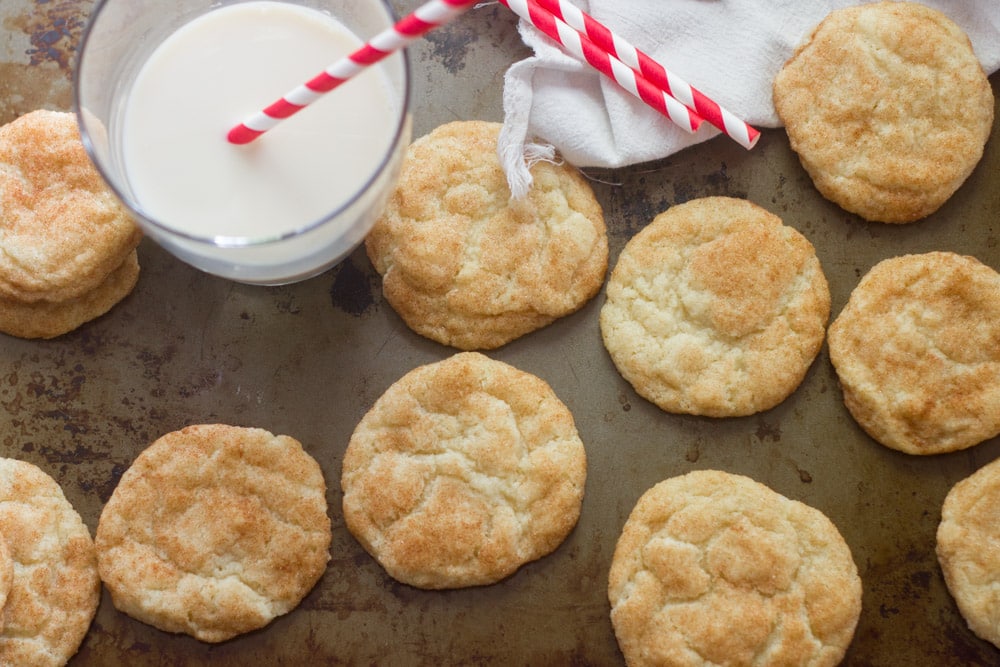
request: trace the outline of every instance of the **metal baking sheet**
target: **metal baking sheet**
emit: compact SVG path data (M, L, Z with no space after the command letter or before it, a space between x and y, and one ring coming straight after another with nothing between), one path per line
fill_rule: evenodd
M106 500L129 463L153 438L191 423L216 422L258 426L299 438L325 469L333 528L332 559L326 574L298 608L261 630L215 646L159 631L117 612L105 591L97 616L72 665L623 665L610 623L605 580L621 526L641 493L663 478L705 467L742 473L821 510L835 522L851 547L864 584L863 613L844 665L998 665L1000 651L972 635L947 592L933 550L942 499L953 484L1000 454L998 438L952 455L918 458L887 450L867 437L847 414L825 347L798 390L781 405L755 416L723 420L666 414L637 396L616 371L602 346L597 321L602 294L579 312L489 354L546 379L572 411L588 452L589 473L580 523L559 549L495 586L440 592L418 590L392 581L347 533L340 512L339 470L345 446L358 419L391 383L417 365L442 359L454 352L411 333L382 299L379 279L361 250L324 275L290 287L245 287L198 273L145 240L139 249L143 272L135 292L106 316L52 342L0 338L0 454L33 462L57 478L93 533ZM862 275L881 258L943 248L970 254L1000 269L1000 138L995 130L980 166L952 200L927 220L904 226L865 223L820 198L779 130L768 130L750 153L721 137L659 162L620 170L587 170L607 216L612 264L630 237L668 206L708 194L744 197L773 211L813 241L831 286L835 316ZM453 119L502 120L502 77L507 65L529 54L517 36L514 17L498 4L486 4L412 46L416 135ZM0 7L0 123L37 107L70 109L72 59L91 1L4 0ZM400 13L418 6L415 0L396 0Z

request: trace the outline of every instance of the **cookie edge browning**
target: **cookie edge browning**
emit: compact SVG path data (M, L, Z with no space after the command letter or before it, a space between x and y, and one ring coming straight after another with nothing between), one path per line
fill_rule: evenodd
M109 312L130 294L138 282L140 271L137 253L134 249L125 259L123 263L109 274L105 281L89 292L66 301L52 302L44 300L25 302L0 297L0 331L11 336L27 339L52 339L69 333Z

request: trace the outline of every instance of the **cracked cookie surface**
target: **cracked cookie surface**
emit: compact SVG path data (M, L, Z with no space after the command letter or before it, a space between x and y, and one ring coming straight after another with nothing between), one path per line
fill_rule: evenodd
M476 352L461 352L445 360L416 368L392 384L357 425L344 456L342 477L344 518L350 531L394 579L420 588L439 589L492 584L512 574L523 564L547 555L563 542L579 518L586 475L586 455L570 412L542 379Z
M331 527L327 512L326 485L319 465L295 439L260 429L213 424L191 426L162 436L143 451L128 468L102 512L96 535L99 571L117 609L162 630L185 633L205 642L219 642L266 625L274 618L292 610L320 579L330 557Z
M783 496L748 477L706 469L661 481L640 497L624 526L610 565L608 592L615 634L628 666L778 665L831 666L840 663L852 638L861 610L861 582L849 548L832 522L820 511Z
M570 165L540 162L531 169L535 185L523 200L512 200L496 151L500 124L481 121L459 121L445 124L415 141L408 149L398 182L383 213L366 239L367 255L382 277L385 299L413 331L438 342L463 350L492 350L577 310L599 292L607 269L608 245L603 212L586 180Z

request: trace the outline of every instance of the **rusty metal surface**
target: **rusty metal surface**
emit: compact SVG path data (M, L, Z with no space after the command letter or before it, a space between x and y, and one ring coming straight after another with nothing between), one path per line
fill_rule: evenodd
M756 416L719 420L665 414L636 395L618 375L602 346L596 319L603 295L572 316L490 354L546 379L573 412L588 452L589 474L581 521L560 549L495 586L443 592L422 591L393 582L347 533L340 512L339 466L353 426L387 386L416 365L445 358L452 351L412 334L381 299L378 278L361 251L324 275L292 287L245 287L199 274L147 241L139 248L143 272L135 292L108 315L52 342L26 341L0 336L0 455L30 460L57 478L91 530L124 469L149 441L189 423L218 422L258 426L299 438L325 469L334 536L328 572L298 608L262 630L216 646L161 632L118 613L105 592L95 621L72 665L622 665L608 616L605 580L618 531L641 492L666 477L702 467L743 473L827 513L851 546L864 584L863 613L845 665L998 665L1000 652L967 629L946 589L933 551L941 502L951 485L1000 454L997 438L957 454L922 459L890 451L866 437L847 414L825 347L799 389L778 407ZM824 201L813 189L780 131L767 131L752 153L719 138L658 163L622 170L589 172L608 219L612 264L628 239L662 209L694 197L720 194L747 198L773 211L813 241L830 281L835 315L862 274L881 258L944 248L973 255L1000 269L1000 132L995 131L982 162L964 187L938 213L921 222L900 227L865 223ZM508 64L526 55L511 16L496 4L479 8L412 47L417 136L452 118L501 120L502 75ZM39 106L69 109L72 56L90 1L4 0L0 7L0 123ZM411 10L418 2L399 0L397 10Z

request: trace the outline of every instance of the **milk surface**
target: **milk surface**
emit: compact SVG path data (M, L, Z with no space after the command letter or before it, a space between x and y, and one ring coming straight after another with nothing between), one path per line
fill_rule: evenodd
M247 145L233 145L225 138L230 128L360 46L363 42L333 17L308 8L263 0L223 7L196 18L166 39L143 65L125 99L121 124L122 159L129 184L146 217L180 232L202 237L274 237L309 225L331 213L368 182L389 149L398 124L400 102L393 99L387 78L372 66Z

